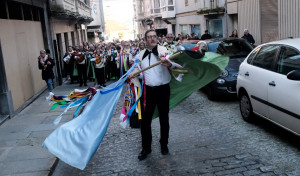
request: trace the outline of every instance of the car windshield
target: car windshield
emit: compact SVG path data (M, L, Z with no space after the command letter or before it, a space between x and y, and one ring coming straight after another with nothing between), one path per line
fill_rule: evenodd
M243 40L224 40L226 41L222 41L212 42L207 44L208 48L208 51L212 52L217 53L228 56L232 58L236 58L245 57L253 50L253 48L250 44Z

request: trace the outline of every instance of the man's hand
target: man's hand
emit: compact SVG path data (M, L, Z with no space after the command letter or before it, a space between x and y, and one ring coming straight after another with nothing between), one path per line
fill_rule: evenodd
M128 79L131 79L135 77L135 75L136 77L135 72L131 72L128 77Z
M48 68L47 67L46 63L44 66L44 69Z
M49 61L46 63L49 65L51 65L51 62Z
M161 58L161 63L162 65L167 67L171 67L173 65L164 57Z

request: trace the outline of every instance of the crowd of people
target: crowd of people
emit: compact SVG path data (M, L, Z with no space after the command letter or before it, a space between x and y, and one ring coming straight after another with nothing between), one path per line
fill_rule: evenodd
M135 56L142 50L146 49L146 39L136 39L134 40L123 41L116 40L106 43L105 42L93 43L83 42L76 46L68 46L67 51L63 57L65 72L70 79L70 84L78 83L80 87L87 86L87 80L96 81L98 87L106 87L106 82L112 79L119 79L130 67ZM200 38L193 33L184 35L179 33L176 38L171 32L165 36L157 36L157 45L164 46L170 50L179 45L185 40L202 40L211 39L212 37L206 29L205 32ZM51 96L53 88L52 84L54 76L52 68L55 64L45 50L41 50L38 58L39 62L39 67L42 71L42 77L46 82ZM242 37L243 38L253 45L255 41L253 37L246 28ZM229 37L238 37L238 31L235 29Z

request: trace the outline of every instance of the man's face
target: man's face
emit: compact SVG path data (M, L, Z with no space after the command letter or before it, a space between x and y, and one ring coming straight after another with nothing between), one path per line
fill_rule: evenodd
M129 42L125 42L124 45L125 50L126 49L130 49L130 43Z
M172 43L174 39L173 35L167 35L167 39L168 43Z
M81 43L79 46L80 51L81 50L83 49L83 45Z
M151 31L147 34L148 35L144 37L146 37L146 42L149 48L149 49L153 49L157 44L157 35L155 31Z
M71 52L73 50L72 47L68 47L68 51Z
M247 29L245 32L244 30L244 34L247 35L249 35L247 34L249 33Z

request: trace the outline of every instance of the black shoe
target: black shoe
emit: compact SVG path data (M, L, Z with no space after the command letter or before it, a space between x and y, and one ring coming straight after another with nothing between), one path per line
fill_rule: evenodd
M87 86L87 84L84 84L84 86Z
M106 87L105 83L104 85L103 83L103 87Z
M80 84L79 87L82 87L82 84Z
M169 154L169 150L167 146L161 146L161 151L162 155L168 155Z
M147 158L147 155L151 153L151 149L149 150L145 150L143 149L140 153L138 157L138 158L140 161L143 160Z

